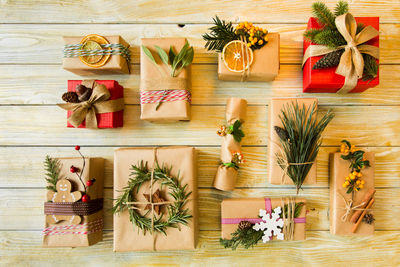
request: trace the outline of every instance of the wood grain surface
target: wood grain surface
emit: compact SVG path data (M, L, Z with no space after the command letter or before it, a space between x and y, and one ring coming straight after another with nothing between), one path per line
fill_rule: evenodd
M302 35L311 12L313 0L299 1L257 0L251 1L119 0L76 1L22 0L0 0L0 266L128 266L132 265L181 266L400 266L400 159L400 0L349 0L353 16L380 16L380 86L361 94L302 94ZM195 251L146 252L138 253L114 253L112 249L113 235L111 214L113 177L113 152L118 146L142 146L165 145L192 145L199 151L198 172L200 223L199 243ZM337 115L325 132L323 145L317 159L317 184L305 186L299 195L307 199L307 240L303 242L275 242L246 250L231 251L220 246L220 202L226 197L274 197L295 195L295 187L270 185L267 181L267 143L268 105L271 97L318 97L320 115L331 109ZM79 36L93 33L108 35L120 35L131 44L132 75L92 76L96 79L114 79L124 86L125 102L124 127L120 129L91 130L66 128L66 113L55 105L66 88L67 80L83 78L61 69L63 36L70 35ZM104 241L87 248L46 249L41 247L45 190L43 162L45 156L76 156L73 146L77 144L81 145L85 156L105 157L105 214ZM186 36L195 49L195 56L192 68L192 120L188 122L153 124L139 120L139 46L141 37L169 37ZM329 218L328 155L338 149L339 143L344 138L376 154L375 182L377 187L375 211L376 231L374 236L351 238L329 235ZM270 83L249 82L245 83L218 81L217 76L217 54L206 51L201 35L210 27L214 15L236 22L248 20L281 34L280 60L282 65L277 79ZM243 152L248 161L241 169L236 188L231 194L211 188L219 160L220 139L215 133L217 126L223 123L226 99L232 96L246 98L249 104L248 118L244 127ZM337 0L325 0L329 7L333 7Z

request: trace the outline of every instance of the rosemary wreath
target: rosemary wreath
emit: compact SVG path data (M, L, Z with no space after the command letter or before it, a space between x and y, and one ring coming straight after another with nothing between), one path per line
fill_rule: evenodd
M133 225L142 230L145 235L148 230L151 234L153 231L165 234L168 227L178 228L178 224L187 225L188 220L193 216L189 214L189 209L183 209L183 208L192 192L186 192L187 184L182 186L178 178L180 177L171 175L171 171L172 167L168 167L165 165L160 166L157 161L154 169L153 184L158 182L163 186L167 186L169 190L168 194L174 199L173 203L167 206L167 211L168 215L166 219L163 219L163 214L157 217L155 214L152 214L153 218L153 226L152 223L152 219L145 216L150 212L148 212L142 215L134 209L128 209L126 202L135 202L137 201L134 195L135 191L137 194L142 184L151 180L152 171L149 170L147 162L145 164L142 160L138 165L132 165L131 168L130 178L126 187L121 191L122 193L115 201L112 211L115 214L128 210L130 219Z

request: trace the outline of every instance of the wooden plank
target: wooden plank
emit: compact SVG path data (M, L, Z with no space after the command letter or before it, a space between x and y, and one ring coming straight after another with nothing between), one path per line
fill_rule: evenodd
M42 229L44 220L43 209L43 203L45 200L45 189L0 189L0 230L35 230ZM211 189L199 189L199 225L201 230L220 230L220 202L225 198L232 198L239 197L243 198L260 197L281 197L295 195L295 189L269 188L263 188L261 189L237 189L231 193L218 191ZM376 195L376 202L374 206L375 224L377 230L400 230L399 224L397 223L400 212L398 200L400 196L400 188L378 188ZM329 230L328 208L329 204L329 190L326 188L314 188L312 189L305 189L299 196L306 198L308 211L307 220L307 229L312 230ZM111 189L106 189L104 194L105 230L112 230L113 220L111 212L113 194Z
M0 179L0 188L5 188L9 187L16 188L43 188L45 184L43 166L43 161L46 154L56 157L73 157L78 155L71 147L0 147L0 170L2 170L2 179ZM240 188L257 188L264 187L273 188L281 186L270 185L267 181L267 172L268 168L267 155L267 147L243 147L243 152L247 162L241 166L239 177L235 187ZM400 171L400 147L368 147L367 150L372 151L376 153L375 185L378 187L400 187L400 179L397 178ZM212 184L219 161L220 148L216 147L197 147L198 155L198 186L202 188L212 188ZM94 157L105 157L105 188L112 188L113 184L113 155L114 147L82 147L82 152L85 156ZM328 187L328 153L337 151L338 147L322 147L317 159L317 183L314 185L304 186L305 188L316 187ZM26 174L29 169L29 175Z
M66 4L61 1L41 1L33 3L27 0L2 2L0 12L0 23L136 23L161 23L206 23L216 14L230 20L276 23L284 22L297 23L305 23L311 14L311 5L313 1L303 1L297 0L288 2L284 4L280 1L254 1L246 2L235 0L227 2L225 1L211 0L191 2L180 0L174 1L173 3L160 0L132 1L121 0L115 1L110 0L84 1L76 1ZM379 16L382 22L399 22L400 8L395 2L389 0L379 1L367 1L357 0L350 3L350 11L356 16ZM337 0L326 0L327 5L332 8L336 5Z
M217 79L217 65L192 65L192 103L196 105L220 105L225 104L227 99L232 96L245 98L252 105L265 105L272 97L295 97L299 96L310 97L317 97L321 105L400 105L400 99L400 65L380 65L380 85L363 93L360 98L360 94L348 94L344 95L334 94L302 94L302 74L300 65L282 65L279 75L275 81L270 83L251 82L243 83L221 81ZM83 78L63 70L59 65L0 65L0 104L53 104L60 103L62 93L66 91L67 80ZM101 76L102 80L111 79L116 80L125 87L125 104L139 104L140 75L138 65L133 65L133 75L115 75Z
M13 25L0 25L0 62L3 64L61 64L62 60L62 49L64 44L62 36L83 36L89 34L95 33L103 35L113 35L120 34L132 47L132 63L139 63L139 47L141 43L141 38L146 37L174 37L179 36L186 37L195 49L195 54L194 63L211 63L215 64L217 61L217 56L215 52L207 52L204 46L205 42L202 38L202 34L208 31L212 21L211 17L206 17L208 24L200 25L187 25L183 29L174 24L139 24L129 25L125 24L111 25L89 25L84 24L72 25L47 24L45 25L31 24ZM280 59L282 64L300 64L302 60L303 46L303 40L302 36L307 24L295 25L297 24L265 24L260 26L266 28L271 32L279 32L281 36L280 43ZM397 37L400 33L400 24L381 24L380 35L380 64L400 64L400 41Z
M86 262L96 266L124 266L128 264L143 265L159 265L178 266L182 265L225 266L248 266L252 265L257 266L263 263L273 266L281 265L286 266L307 266L311 265L320 266L394 266L400 265L400 259L398 255L400 248L399 240L400 236L400 231L386 231L376 232L374 236L351 238L332 236L326 231L307 231L307 241L272 242L267 244L259 244L254 248L246 250L241 248L236 251L225 249L219 244L220 233L216 231L200 231L199 242L195 251L135 252L116 253L112 252L113 242L112 232L105 232L103 241L91 247L74 249L68 248L42 248L41 233L32 231L20 232L8 231L0 233L0 264L6 266L22 265L49 266L60 264L60 256L62 254L63 266L76 266Z
M221 139L215 134L215 130L224 120L225 106L192 106L192 120L188 122L169 123L155 124L139 120L140 106L126 105L125 112L124 129L107 129L97 130L66 128L66 112L55 106L0 106L0 114L8 114L0 117L0 145L73 145L77 144L94 145L111 145L115 146L132 145L220 145ZM400 126L400 106L377 106L372 109L365 106L339 106L329 107L323 106L318 108L320 116L331 108L336 115L334 119L325 131L324 145L335 146L342 140L351 137L354 143L363 146L400 146L400 137L397 133ZM267 106L249 106L247 120L243 127L246 134L242 145L267 145ZM175 138L179 136L179 141Z

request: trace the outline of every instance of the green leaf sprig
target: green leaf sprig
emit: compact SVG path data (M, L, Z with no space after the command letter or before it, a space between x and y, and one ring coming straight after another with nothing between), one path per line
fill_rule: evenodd
M46 187L47 189L55 192L57 191L56 186L57 182L59 178L60 170L60 163L58 159L53 158L48 155L47 155L44 162L45 172L45 174L47 178L45 178L48 184Z
M186 43L178 54L175 53L172 46L171 46L167 54L160 46L154 46L159 57L164 64L170 67L170 73L171 77L177 77L182 70L184 68L192 64L194 56L194 50L192 46L191 48L186 40ZM142 45L142 48L147 57L157 66L159 67L157 63L150 50L146 47Z
M242 124L243 123L239 120L236 120L233 124L228 126L226 132L227 130L227 133L232 135L233 136L235 141L240 143L243 137L245 137L245 135L241 128Z

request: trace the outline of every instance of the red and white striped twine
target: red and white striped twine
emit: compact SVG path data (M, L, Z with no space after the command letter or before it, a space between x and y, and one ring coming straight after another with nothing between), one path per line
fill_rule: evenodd
M142 91L140 94L140 100L141 104L147 104L163 102L171 102L175 101L184 100L188 101L190 104L191 100L191 93L187 90L159 90L157 91Z
M43 231L43 235L56 235L73 234L77 234L86 235L100 231L102 231L103 227L103 219L97 219L97 220L87 223L75 225L54 226L45 228ZM83 230L81 231L64 231L66 230Z

